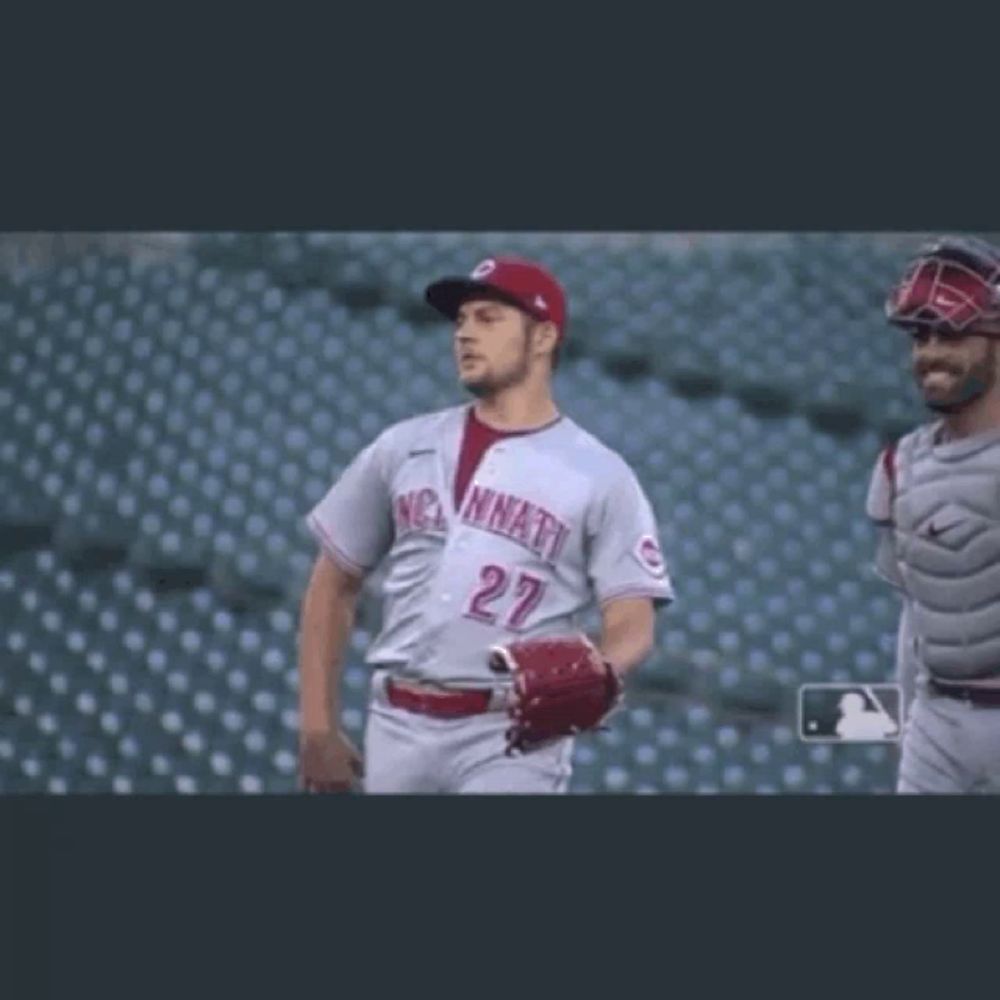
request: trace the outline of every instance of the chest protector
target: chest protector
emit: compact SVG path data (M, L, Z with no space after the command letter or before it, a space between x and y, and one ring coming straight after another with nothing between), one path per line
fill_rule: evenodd
M895 551L904 585L913 602L913 622L919 657L932 674L954 680L1000 676L1000 433L993 431L958 441L935 444L936 426L921 428L898 442L893 465L893 514Z

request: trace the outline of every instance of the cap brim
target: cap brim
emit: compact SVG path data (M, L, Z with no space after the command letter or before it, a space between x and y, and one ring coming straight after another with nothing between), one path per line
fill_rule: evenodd
M501 301L527 312L523 303L514 296L488 283L467 278L457 277L442 279L428 286L425 292L425 299L433 308L450 320L455 320L462 305L471 299L479 297Z

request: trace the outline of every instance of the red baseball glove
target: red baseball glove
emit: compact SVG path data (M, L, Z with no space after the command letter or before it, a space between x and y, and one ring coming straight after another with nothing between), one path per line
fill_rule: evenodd
M509 711L513 724L507 732L507 752L527 751L554 739L597 728L621 701L624 686L616 672L585 636L571 638L528 640L490 648L489 666L497 673L509 673L513 678L513 696Z

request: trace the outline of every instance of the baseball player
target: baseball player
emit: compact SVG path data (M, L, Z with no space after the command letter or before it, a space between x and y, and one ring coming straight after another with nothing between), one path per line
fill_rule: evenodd
M567 327L564 291L552 275L529 260L496 257L484 260L466 277L442 279L426 289L426 300L454 324L453 348L460 382L473 398L471 403L402 421L386 429L354 459L306 519L321 549L302 603L300 649L300 783L308 791L334 791L360 786L367 793L558 793L568 788L574 733L598 727L622 699L622 678L646 656L654 642L654 607L674 599L651 507L634 473L621 457L557 410L550 380ZM361 581L384 560L384 625L366 655L373 670L363 758L340 728L339 679ZM601 610L601 634L594 643L580 631L579 617L596 603Z
M965 793L1000 790L1000 250L980 240L945 237L923 249L890 294L886 308L889 321L907 331L912 339L912 369L925 403L938 417L884 450L876 463L867 501L867 513L881 528L875 568L901 593L903 602L897 642L897 672L909 710L903 734L898 791L906 793Z

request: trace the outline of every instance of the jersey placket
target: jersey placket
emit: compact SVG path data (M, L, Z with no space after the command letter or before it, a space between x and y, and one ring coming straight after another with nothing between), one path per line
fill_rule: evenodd
M453 479L445 484L448 497L448 529L442 556L435 579L433 601L453 610L455 601L462 600L465 595L453 593L453 583L447 583L458 575L452 571L451 562L460 563L466 560L473 536L474 529L464 524L461 515L461 504L457 509L454 500ZM495 442L485 451L462 499L462 506L474 484L486 485L495 481L498 470L498 457L504 453L505 442Z
M446 458L447 450L443 450L438 463L438 483L446 525L446 534L438 565L431 584L428 604L433 611L425 644L419 655L426 661L436 660L440 654L440 632L450 619L460 613L459 607L468 595L457 589L457 582L462 577L457 568L467 560L473 530L462 523L460 507L456 508L454 494L454 478L457 472L457 460ZM468 487L485 476L493 480L497 472L496 456L504 451L504 442L496 442L485 451ZM457 455L459 446L457 442L449 453Z

